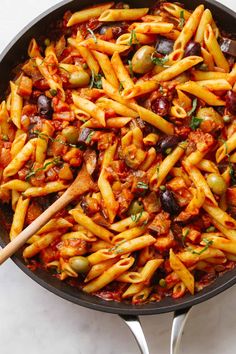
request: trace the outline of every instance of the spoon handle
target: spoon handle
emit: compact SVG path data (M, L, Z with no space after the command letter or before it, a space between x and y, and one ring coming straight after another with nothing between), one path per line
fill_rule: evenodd
M0 252L0 265L6 260L14 254L18 249L24 245L29 238L33 235L43 226L59 211L63 208L70 203L73 198L73 196L67 191L58 199L47 209L36 219L27 227L15 238L3 248Z

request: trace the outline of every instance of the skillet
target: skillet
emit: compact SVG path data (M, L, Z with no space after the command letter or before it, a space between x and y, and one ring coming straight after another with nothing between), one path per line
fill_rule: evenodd
M147 354L149 353L147 346L138 318L139 315L151 315L168 312L175 312L171 342L171 354L175 353L182 329L187 317L190 308L194 305L207 300L225 290L236 283L236 269L228 272L200 292L193 295L188 295L183 298L177 300L170 298L165 298L160 302L135 306L130 304L107 301L81 292L76 288L64 283L53 277L48 273L40 269L32 271L26 267L20 249L12 258L15 263L28 275L34 280L48 290L65 299L81 306L100 311L117 314L122 316L133 332L140 347L142 353ZM7 88L9 80L12 76L12 69L26 58L28 45L32 37L38 37L48 32L48 27L58 19L62 17L65 11L70 10L73 12L79 9L92 4L101 2L101 0L92 1L90 0L65 0L51 8L39 16L23 29L12 41L6 48L0 56L0 71L1 75L0 86L0 97L2 97ZM231 33L235 31L234 26L236 22L236 14L231 10L213 0L192 0L190 4L188 0L182 0L186 7L192 9L202 3L211 10L215 19L226 32ZM11 217L10 210L4 206L0 206L0 244L3 248L9 241L8 234L4 226L7 219L10 223ZM138 7L151 6L157 1L153 0L139 0L137 6L137 1L133 0L125 1L132 6ZM228 19L223 22L222 19Z

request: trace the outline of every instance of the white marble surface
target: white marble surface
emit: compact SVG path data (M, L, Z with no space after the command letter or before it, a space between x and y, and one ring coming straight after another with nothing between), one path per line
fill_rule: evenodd
M39 286L30 279L9 260L0 269L0 354L7 354L93 354L134 354L138 352L134 339L118 316L101 313L80 307L63 300ZM236 298L236 288L234 287L213 299L194 308L187 323L182 341L181 354L231 354L236 352L236 318L235 314ZM0 0L0 52L20 29L27 24L30 20L49 7L59 1L53 0L42 0L38 1L28 0ZM151 354L167 354L169 349L169 341L172 314L162 315L145 317L141 319L146 336L149 343ZM236 10L236 2L231 0L222 0L221 2Z

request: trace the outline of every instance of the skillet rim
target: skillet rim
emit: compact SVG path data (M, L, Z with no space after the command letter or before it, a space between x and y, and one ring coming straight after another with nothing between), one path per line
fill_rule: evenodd
M77 293L84 298L74 296L62 289L56 287L45 280L35 272L30 270L18 255L11 256L11 258L16 265L26 274L37 283L46 289L64 299L81 306L95 310L110 313L124 315L132 315L136 316L141 315L152 315L160 313L165 313L185 309L192 306L207 300L213 297L234 285L236 282L236 269L229 271L222 276L217 278L214 282L195 295L188 295L181 299L177 300L168 298L157 303L148 304L135 306L131 304L103 300L91 295L85 294L80 291ZM14 47L18 40L26 35L26 34L32 27L52 13L64 6L76 3L76 0L64 0L49 8L34 19L21 30L11 41L2 52L0 55L0 69L1 67L1 63L7 56L9 51ZM236 22L236 13L230 9L218 2L213 0L203 0L202 2L211 5L219 10L224 15L230 15ZM3 248L7 244L0 234L0 244Z

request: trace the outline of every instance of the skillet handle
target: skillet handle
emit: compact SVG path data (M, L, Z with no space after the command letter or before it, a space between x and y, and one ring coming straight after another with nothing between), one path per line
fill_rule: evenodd
M133 334L137 343L139 347L140 351L141 354L149 354L149 350L147 344L142 327L138 316L126 315L120 315L121 319L122 318Z
M191 308L191 307L181 310L178 310L174 312L174 316L172 324L171 338L170 349L170 354L178 354L179 347L183 332L184 327L190 312Z

